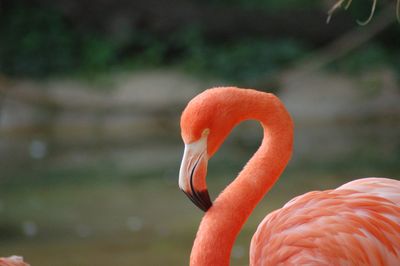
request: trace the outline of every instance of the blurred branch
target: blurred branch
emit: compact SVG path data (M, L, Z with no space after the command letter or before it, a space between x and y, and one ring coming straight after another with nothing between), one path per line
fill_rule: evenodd
M298 62L294 66L294 68L302 68L305 74L315 71L338 59L371 39L390 25L396 21L396 17L391 14L393 14L394 4L388 4L371 23L364 27L358 27L347 32L338 38L327 46Z
M352 0L338 0L335 5L333 5L331 9L328 12L327 24L328 23L329 23L334 12L340 8L344 5L344 9L347 10L350 6L352 2ZM357 20L358 24L363 26L368 24L370 22L374 15L376 9L377 1L378 0L372 0L372 4L370 14L368 18L364 21ZM395 0L396 2L396 6L395 11L397 19L400 23L400 0Z

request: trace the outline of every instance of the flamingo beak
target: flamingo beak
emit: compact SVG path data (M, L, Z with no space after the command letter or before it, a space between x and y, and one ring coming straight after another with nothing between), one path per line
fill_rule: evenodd
M197 141L193 142L189 144L185 144L185 148L183 157L180 169L179 178L179 186L181 190L185 193L194 204L202 210L206 212L212 205L209 194L207 188L206 182L207 164L208 160L207 149L207 136L203 136L202 138Z

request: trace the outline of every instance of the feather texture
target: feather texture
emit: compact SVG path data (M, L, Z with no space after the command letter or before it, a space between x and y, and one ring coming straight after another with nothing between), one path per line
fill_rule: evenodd
M250 250L250 265L372 265L394 265L400 265L400 205L395 201L399 199L400 191L400 181L383 178L366 178L350 182L334 190L309 192L290 201L282 208L268 215L259 226L252 240Z

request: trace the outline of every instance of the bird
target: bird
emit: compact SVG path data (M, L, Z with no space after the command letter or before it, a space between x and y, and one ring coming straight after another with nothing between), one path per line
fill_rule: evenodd
M0 266L29 266L29 264L25 263L22 257L18 256L9 256L11 257L1 258L0 259Z
M255 90L232 87L216 87L204 91L192 99L184 109L180 119L181 135L185 146L179 173L179 187L195 205L205 212L198 229L190 256L190 266L225 266L230 264L231 251L238 234L255 207L279 178L291 158L294 139L294 123L288 111L278 97L273 94ZM249 264L253 266L288 265L382 265L391 266L400 265L400 181L388 178L368 177L349 182L335 189L320 191L312 191L296 197L282 207L268 214L259 225L250 242ZM244 120L259 120L263 129L263 137L261 145L234 180L212 202L208 192L206 180L208 162L217 151L234 127Z

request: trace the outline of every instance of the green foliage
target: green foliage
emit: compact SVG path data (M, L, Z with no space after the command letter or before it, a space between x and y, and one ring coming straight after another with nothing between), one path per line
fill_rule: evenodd
M193 73L211 76L241 85L257 85L257 82L272 82L276 73L304 54L309 51L304 43L291 39L240 38L227 41L217 41L205 36L201 30L192 25L188 25L186 30L173 32L168 35L149 32L144 29L132 29L126 31L123 40L116 40L112 37L90 29L78 27L66 19L59 10L19 4L15 2L6 12L0 10L0 72L10 76L45 77L55 75L80 75L92 77L116 67L129 68L157 67L174 64L183 67ZM358 50L345 59L333 64L331 68L352 73L360 73L370 68L391 64L400 74L400 53L396 47L389 51L387 47L379 44L373 44ZM301 8L320 5L320 1L312 0L297 1L293 0L282 1L246 0L221 1L209 0L205 4L231 5L241 8L267 8L274 11L286 8ZM366 7L354 8L353 14L358 10L365 11Z
M285 9L294 8L306 8L320 6L322 1L314 0L288 0L284 1L278 0L268 0L270 1L262 0L207 0L210 2L219 5L233 5L242 8L254 9L255 8L259 9L259 8L267 10L274 11Z
M364 72L368 70L379 68L388 63L386 62L390 62L391 55L381 46L377 44L371 44L359 49L354 51L348 55L344 58L337 61L331 67L337 70L345 72L351 74L359 74Z
M191 26L187 30L165 37L157 36L148 32L136 30L131 31L125 43L118 43L100 34L88 33L69 27L68 22L55 10L15 6L7 15L1 19L0 34L2 41L0 47L0 71L8 75L17 76L44 77L57 74L76 74L91 75L107 70L117 65L130 68L152 67L167 64L172 64L182 65L192 72L210 75L230 81L251 85L249 82L259 79L269 80L271 75L294 59L300 56L305 51L301 45L292 40L285 40L243 39L228 43L214 43L205 39L201 31Z
M328 66L328 69L336 71L340 71L352 75L359 75L368 71L379 69L383 67L389 67L394 69L399 79L400 79L400 51L397 49L392 49L384 47L378 43L370 43L352 52L344 58L340 59L333 63Z
M0 72L12 76L44 77L62 74L77 74L90 75L107 70L118 64L130 67L142 67L148 65L152 66L159 65L163 59L165 52L165 45L157 37L147 33L136 31L130 33L129 40L125 43L118 43L100 34L89 33L73 28L69 24L57 10L21 6L16 4L4 15L0 16L0 36L1 40L0 47Z
M186 59L185 64L190 71L212 75L226 80L245 85L252 85L252 81L263 80L268 81L273 80L273 75L294 60L304 54L305 48L300 44L292 40L274 40L252 39L244 39L236 42L230 43L210 45L205 45L200 42L200 45L190 45L188 50L189 52Z
M66 27L57 13L45 9L25 8L16 7L11 12L7 13L1 18L0 27L0 34L1 38L0 49L0 70L7 74L14 75L18 74L30 76L43 76L52 73L62 72L68 70L75 64L74 59L74 33Z
M145 32L136 30L130 33L130 38L127 42L127 47L121 49L126 51L120 59L122 64L123 65L130 68L140 68L145 67L158 66L164 63L164 59L167 53L168 45L165 41L158 37L152 34Z
M88 72L99 71L105 70L111 64L115 62L115 57L117 49L116 45L106 39L100 38L92 37L90 38L85 38L81 50L81 59L80 57L81 65L81 69Z
M15 75L35 77L44 77L55 74L64 74L80 72L90 72L104 70L115 61L117 46L110 41L104 38L79 32L75 29L68 27L68 23L63 18L56 10L30 7L22 7L17 5L10 10L0 21L0 34L2 41L0 44L0 71L8 75L15 76Z

